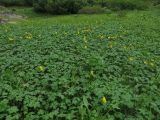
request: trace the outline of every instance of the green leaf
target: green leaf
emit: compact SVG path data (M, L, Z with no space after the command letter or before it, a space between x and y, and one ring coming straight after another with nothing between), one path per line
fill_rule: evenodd
M83 98L83 102L84 106L88 109L89 104L87 99L84 95Z

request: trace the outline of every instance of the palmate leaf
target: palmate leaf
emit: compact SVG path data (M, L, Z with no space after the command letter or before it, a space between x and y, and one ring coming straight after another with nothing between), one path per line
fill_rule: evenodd
M5 99L1 101L0 102L0 114L2 112L6 112L6 111L9 106L8 105L8 101L9 100Z
M84 95L83 98L83 102L84 106L88 109L89 104L87 99Z
M18 111L18 108L15 106L11 107L8 109L8 111L10 114L15 113L19 112Z

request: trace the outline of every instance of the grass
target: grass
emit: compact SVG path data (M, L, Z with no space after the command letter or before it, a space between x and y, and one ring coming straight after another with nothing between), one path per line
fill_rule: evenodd
M6 24L0 26L0 112L0 119L24 119L28 120L41 119L48 120L52 119L59 120L63 119L70 120L76 119L79 120L112 120L116 119L121 120L146 120L159 119L160 115L160 104L159 100L160 92L159 88L160 84L160 38L160 17L157 9L153 9L146 11L130 11L117 13L96 15L75 15L63 16L39 15L31 11L31 8L19 8L16 13L29 16L29 18L16 24Z

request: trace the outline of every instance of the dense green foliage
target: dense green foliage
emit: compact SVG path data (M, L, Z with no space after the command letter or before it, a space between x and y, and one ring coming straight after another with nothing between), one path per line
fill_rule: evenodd
M98 5L102 7L106 7L113 10L122 10L127 9L131 10L136 9L145 9L152 5L153 1L155 4L155 1L147 0L34 0L34 10L43 12L41 11L49 12L55 14L61 14L72 13L76 13L80 10L79 14L82 11L86 11L83 13L89 13L93 11L95 11L96 14L98 10L98 13L102 11L103 8L98 9L96 10L95 7L91 7L93 6L97 6ZM82 8L83 7L85 8Z
M13 120L17 120L21 119L28 120L87 120L147 120L158 120L160 117L160 88L160 33L160 18L159 13L155 11L139 12L134 11L123 17L119 17L115 14L107 15L77 16L65 16L45 18L36 18L24 23L18 23L15 25L1 25L0 28L0 119ZM108 101L103 100L103 104L100 102L102 97Z
M10 6L18 6L16 5L21 6L31 6L33 2L33 0L0 0L0 5L3 4L1 5Z
M34 0L34 9L37 11L44 11L55 14L60 14L73 13L77 13L80 8L82 7L84 2L81 0Z
M130 10L137 9L146 9L149 5L150 4L149 0L106 0L106 2L105 2L101 5L106 6L111 9L115 10L119 10L130 9Z

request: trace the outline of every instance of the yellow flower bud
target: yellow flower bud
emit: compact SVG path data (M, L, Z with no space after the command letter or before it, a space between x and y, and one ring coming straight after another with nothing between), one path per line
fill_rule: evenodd
M133 57L129 57L129 61L133 61L135 59Z
M153 68L155 64L152 62L150 62L150 64Z
M13 38L9 38L9 41L14 41L14 39Z
M88 48L85 44L84 48L87 49Z
M127 47L125 46L122 48L127 49Z
M45 71L45 67L43 66L39 66L38 69L39 71L44 72Z
M143 63L147 65L148 64L147 61L143 61L145 62Z
M109 48L113 48L113 45L111 44L110 43Z
M94 71L90 71L90 75L93 76L94 76Z
M101 102L103 105L107 103L106 97L104 95L101 99Z

